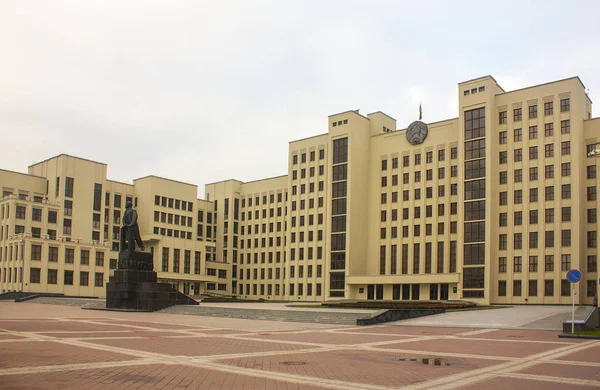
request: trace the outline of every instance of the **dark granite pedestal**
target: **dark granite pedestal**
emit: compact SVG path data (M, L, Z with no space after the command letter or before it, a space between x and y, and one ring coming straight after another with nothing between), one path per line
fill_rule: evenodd
M119 254L119 264L106 286L106 309L129 311L155 311L176 305L198 305L198 302L179 292L166 283L157 283L157 273L153 271L153 263L151 253L133 251L133 252L124 251Z

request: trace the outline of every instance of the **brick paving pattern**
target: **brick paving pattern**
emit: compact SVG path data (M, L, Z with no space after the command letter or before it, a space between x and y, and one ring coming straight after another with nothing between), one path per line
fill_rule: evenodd
M428 327L386 325L370 327L280 323L265 321L183 316L163 313L140 313L90 312L74 307L57 308L50 305L0 302L0 389L220 389L356 389L529 389L577 389L600 388L600 340L558 339L558 332L547 331Z

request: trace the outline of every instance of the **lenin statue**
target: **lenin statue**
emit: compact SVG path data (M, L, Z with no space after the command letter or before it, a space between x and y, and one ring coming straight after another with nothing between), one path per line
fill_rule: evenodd
M125 251L125 241L127 241L128 246L127 248L130 253L134 251L136 242L141 251L145 251L145 248L140 235L137 221L138 217L136 210L132 208L132 201L126 201L126 209L122 218L123 225L121 229L120 240L121 253Z

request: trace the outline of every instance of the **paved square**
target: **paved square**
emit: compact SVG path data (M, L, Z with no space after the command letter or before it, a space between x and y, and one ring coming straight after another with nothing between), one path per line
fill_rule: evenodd
M558 332L548 331L399 326L391 325L364 327L215 318L158 313L91 312L74 307L61 307L31 303L25 305L0 301L0 388L5 389L263 389L452 389L583 389L600 387L600 341L559 339Z

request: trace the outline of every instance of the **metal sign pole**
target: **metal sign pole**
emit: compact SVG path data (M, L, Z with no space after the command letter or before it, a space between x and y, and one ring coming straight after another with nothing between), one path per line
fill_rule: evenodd
M575 303L575 283L571 283L572 285L572 325L571 334L574 334L574 321Z

